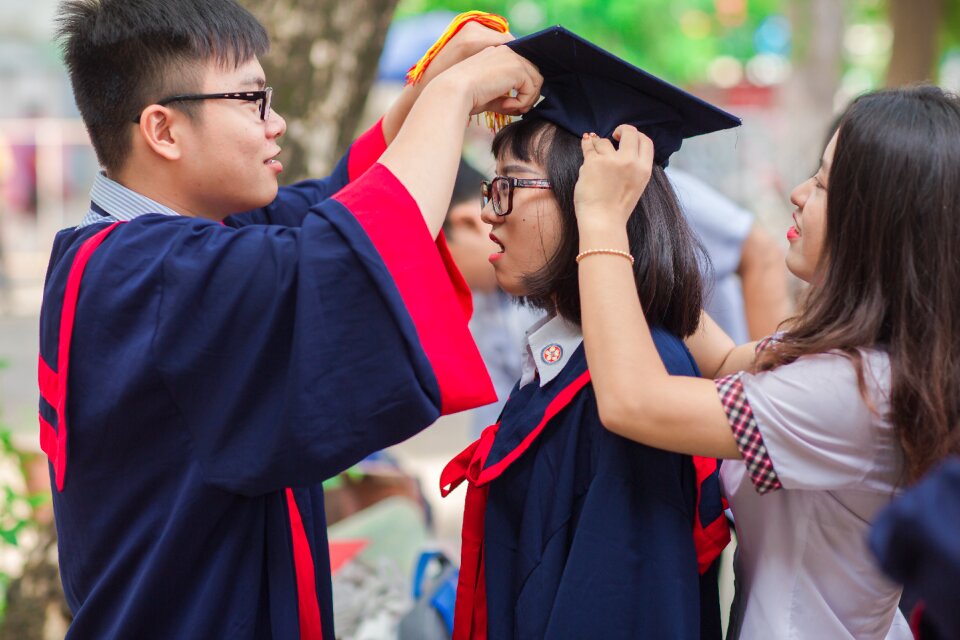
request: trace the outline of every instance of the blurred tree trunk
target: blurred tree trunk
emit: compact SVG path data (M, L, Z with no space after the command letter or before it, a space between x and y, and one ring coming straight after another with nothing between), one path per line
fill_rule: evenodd
M842 73L843 38L846 25L844 4L835 0L791 0L786 6L787 15L794 29L794 72L791 80L783 85L781 96L782 105L789 118L791 135L785 148L790 153L778 161L786 185L796 185L814 172L826 143L831 122L837 110L844 106L834 104Z
M281 177L287 183L307 177L319 177L327 174L352 140L362 114L367 95L376 77L377 66L384 40L398 0L240 0L264 24L271 39L271 51L262 62L270 85L274 88L273 106L288 122L288 131L282 140L284 171Z
M887 71L886 86L895 87L907 84L936 80L936 66L939 49L939 28L944 16L945 4L944 0L889 0L889 16L894 35L891 58Z
M788 6L788 15L799 41L794 61L795 67L794 80L787 86L797 90L797 94L792 98L801 100L809 105L813 111L819 114L831 114L834 110L834 100L841 78L843 54L843 38L846 25L843 4L832 0L793 0Z

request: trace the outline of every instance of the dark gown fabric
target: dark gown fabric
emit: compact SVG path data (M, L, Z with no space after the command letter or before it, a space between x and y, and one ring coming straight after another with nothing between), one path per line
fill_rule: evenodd
M543 638L633 638L696 639L721 637L714 559L730 536L722 515L716 461L699 459L700 471L690 457L653 449L610 433L601 424L581 344L559 376L542 387L536 381L513 391L498 424L489 428L482 439L448 466L442 481L447 491L464 479L470 480L464 528L464 556L458 600L456 638L526 639ZM671 334L654 329L655 343L670 374L697 376L697 368L682 342Z
M905 593L921 600L912 621L922 640L952 639L960 638L960 597L957 592L960 581L960 456L953 456L898 498L876 518L870 534L870 545L885 572L894 579L904 585Z
M74 618L69 638L308 638L334 638L328 549L321 482L374 451L402 441L432 423L443 411L490 402L493 391L465 326L469 311L460 305L462 282L441 246L434 244L410 195L380 164L353 177L349 153L330 178L284 188L269 208L231 217L225 225L197 218L148 214L119 225L89 259L77 300L64 411L59 413L49 393L40 400L40 415L49 435L68 434L62 465L51 465L62 580ZM57 234L47 276L41 320L41 384L67 362L59 357L64 293L79 246L107 225L95 224ZM436 309L454 310L446 322L454 328L437 342L426 331ZM431 290L424 294L395 261L405 251ZM457 379L431 355L448 349L464 363ZM376 230L380 220L404 231L387 238Z

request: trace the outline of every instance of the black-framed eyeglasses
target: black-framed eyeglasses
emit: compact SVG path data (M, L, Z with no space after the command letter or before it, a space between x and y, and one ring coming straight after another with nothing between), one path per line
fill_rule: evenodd
M525 179L503 176L496 176L490 181L481 181L481 203L484 208L488 202L492 202L494 213L498 216L507 216L512 210L513 189L519 188L552 189L552 185L548 179Z
M271 86L261 90L253 91L220 93L198 94L184 94L167 97L154 103L162 107L174 102L219 99L241 100L255 103L259 110L261 120L266 121L270 112L273 90ZM140 123L140 114L132 122Z

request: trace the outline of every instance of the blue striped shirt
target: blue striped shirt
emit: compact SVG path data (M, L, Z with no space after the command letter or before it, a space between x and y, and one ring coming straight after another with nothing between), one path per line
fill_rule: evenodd
M108 178L104 173L100 171L95 178L90 194L90 201L109 215L105 216L92 207L77 227L84 227L98 222L111 221L128 221L145 214L152 213L175 216L180 214L169 208Z

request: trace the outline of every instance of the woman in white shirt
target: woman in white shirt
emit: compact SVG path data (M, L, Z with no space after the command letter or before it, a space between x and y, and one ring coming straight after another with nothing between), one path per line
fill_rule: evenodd
M795 211L786 266L811 285L799 314L769 344L736 346L706 317L688 345L709 381L669 377L657 359L626 260L615 253L594 253L594 249L626 250L625 219L647 183L653 151L651 141L628 126L620 128L620 148L592 135L582 140L585 157L575 198L582 252L591 252L579 265L584 340L602 421L609 430L648 445L683 453L727 458L720 476L736 520L740 546L737 570L738 596L731 618L733 638L909 638L911 634L897 608L901 588L885 579L868 553L865 538L871 520L903 484L913 481L960 443L960 262L954 254L960 242L960 172L960 101L932 86L867 94L852 105L824 152L819 170L790 194Z

